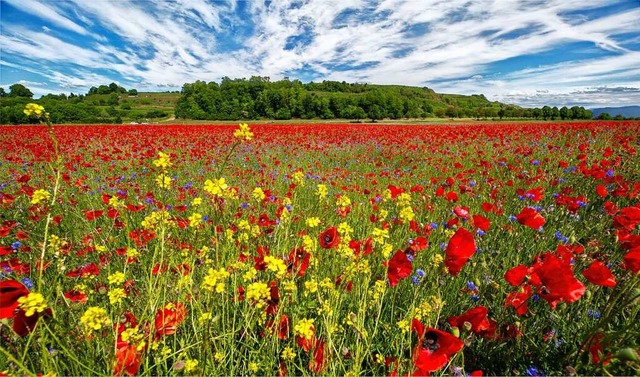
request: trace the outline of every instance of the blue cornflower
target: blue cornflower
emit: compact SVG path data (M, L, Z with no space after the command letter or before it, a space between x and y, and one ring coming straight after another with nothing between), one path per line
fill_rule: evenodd
M27 289L31 290L32 289L34 285L31 279L27 277L25 277L21 279L21 281Z
M425 274L424 270L420 269L417 269L416 271L416 275L421 278L422 278L426 275Z
M420 280L418 276L414 275L413 277L412 275L412 284L414 285L418 285L420 284Z
M11 247L15 250L16 250L22 246L21 242L19 241L17 241L13 243L12 242Z
M540 370L534 366L531 366L526 369L525 374L527 376L544 376L544 374L542 370Z

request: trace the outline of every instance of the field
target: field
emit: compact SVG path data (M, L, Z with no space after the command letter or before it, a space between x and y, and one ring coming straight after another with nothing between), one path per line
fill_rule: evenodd
M0 330L0 375L56 374L61 375L429 375L628 375L639 374L640 304L640 122L516 123L461 125L369 125L339 124L219 126L0 126Z

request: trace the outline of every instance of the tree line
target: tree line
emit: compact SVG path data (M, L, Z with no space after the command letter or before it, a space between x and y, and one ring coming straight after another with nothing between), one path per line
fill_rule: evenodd
M120 124L125 119L142 121L147 119L164 118L170 115L168 111L156 109L132 109L131 102L127 97L138 96L136 88L128 90L114 83L108 85L101 85L97 88L92 86L87 94L48 94L34 101L32 91L22 84L10 85L8 93L0 86L0 124L27 124L36 120L26 116L23 111L27 103L35 102L45 107L50 116L53 123L105 123Z
M139 95L136 89L127 89L115 83L91 87L87 94L48 94L35 101L47 109L54 123L118 123L166 118L174 111L176 118L201 120L314 119L347 119L356 120L451 118L501 119L566 120L592 119L593 113L582 106L527 108L490 101L481 94L472 95L440 94L427 87L414 87L395 85L378 85L329 81L303 83L298 80L285 79L272 82L268 77L254 76L248 79L243 78L237 79L223 78L220 83L199 81L184 84L180 93L160 108L150 99L130 99ZM26 103L34 102L32 91L22 84L10 85L8 93L0 86L0 124L20 124L32 122L23 112ZM625 119L620 116L613 117L603 112L596 119Z
M298 119L380 119L461 118L491 119L520 118L553 120L558 119L591 119L593 113L583 107L558 107L526 108L488 100L482 95L467 95L439 94L428 88L388 85L376 85L330 81L303 83L298 80L286 79L272 82L268 77L254 76L248 79L237 79L223 78L220 83L199 81L184 84L175 111L176 118L210 120L270 119L278 120Z

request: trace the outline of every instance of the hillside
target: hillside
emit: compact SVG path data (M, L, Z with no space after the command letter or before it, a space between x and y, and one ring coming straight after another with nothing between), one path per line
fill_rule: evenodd
M32 122L23 112L24 106L31 101L45 106L54 123L107 123L116 124L169 122L177 119L181 121L189 120L212 121L216 120L241 121L306 119L332 120L337 119L358 120L458 118L493 119L591 119L592 112L581 107L558 107L526 108L488 100L482 94L466 95L437 93L431 88L394 85L381 85L330 81L302 83L298 80L286 79L272 82L268 77L253 77L249 79L234 79L224 78L220 83L199 81L184 84L181 92L148 93L125 89L114 83L91 88L87 94L50 94L34 100L29 89L19 84L11 85L11 91L0 96L0 124L22 124Z
M610 115L611 117L620 116L627 118L636 118L640 117L640 106L627 106L623 107L612 107L598 108L592 109L593 115L594 117L598 117L601 114L606 113Z

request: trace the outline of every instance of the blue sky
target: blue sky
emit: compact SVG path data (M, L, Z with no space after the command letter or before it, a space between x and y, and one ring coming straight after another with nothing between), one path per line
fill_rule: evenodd
M307 0L303 1L177 0L56 0L0 0L0 85L6 89L17 81L30 88L38 96L49 93L86 93L90 87L113 82L142 91L179 90L184 83L199 80L219 82L222 77L238 78L259 75L275 80L287 77L305 82L327 80L426 86L443 93L484 94L489 99L530 107L546 105L619 106L640 104L640 0L505 0L483 1L455 0Z

